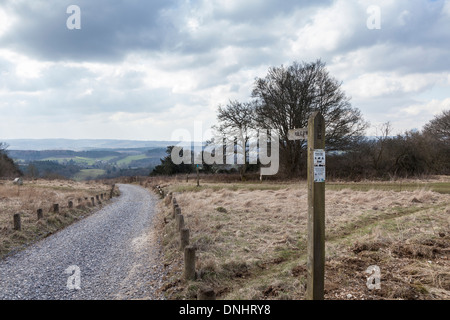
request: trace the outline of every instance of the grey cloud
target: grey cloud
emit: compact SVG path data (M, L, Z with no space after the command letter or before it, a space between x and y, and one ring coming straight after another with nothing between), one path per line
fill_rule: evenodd
M132 94L126 91L119 91L102 88L92 90L92 94L86 95L80 95L81 91L74 89L73 91L51 90L49 94L37 97L19 93L9 94L6 109L13 110L16 115L25 117L38 116L55 117L62 116L66 116L68 120L74 117L106 113L124 112L129 113L157 113L163 110L168 110L179 101L183 101L188 104L192 102L192 97L181 94L173 94L167 89L156 89L150 90L146 89L134 90ZM21 101L20 105L15 103Z
M217 6L212 9L211 19L221 20L225 20L240 24L249 24L262 26L266 24L268 20L272 19L278 16L288 15L294 11L299 10L305 10L308 8L327 6L334 1L330 0L312 1L306 0L285 0L281 1L277 0L267 0L263 1L240 1L238 6L228 8L227 6ZM195 2L191 2L191 8L195 10L197 6Z
M273 32L277 26L270 23L276 18L288 17L294 12L303 12L306 20L312 10L330 5L334 1L300 1L296 0L278 1L274 0L257 2L251 1L243 1L236 7L218 6L207 7L208 2L187 2L174 0L136 1L79 0L74 2L68 0L52 2L41 0L18 2L10 0L4 5L11 13L19 16L18 22L11 29L9 33L0 38L0 46L10 47L43 60L109 61L113 62L122 59L128 53L136 51L151 52L170 52L182 55L202 55L191 65L215 63L214 57L207 55L227 46L254 49L254 60L249 61L257 65L263 61L269 61L283 49L277 34ZM401 45L408 47L425 45L430 48L450 49L450 19L441 16L443 1L427 1L403 2L382 10L382 30L368 30L365 26L367 15L364 7L360 6L362 13L350 18L358 20L352 35L343 39L334 52L323 52L322 58L329 61L333 55L369 47L381 43ZM74 3L80 6L82 13L82 29L70 31L66 28L65 23L68 16L65 8ZM200 34L192 34L186 30L185 20L198 14L204 29ZM263 48L269 48L274 54L259 55ZM285 30L287 36L297 30ZM442 62L443 53L436 56ZM399 20L402 15L403 25L399 24ZM336 24L336 29L343 27Z
M360 72L387 71L396 70L401 73L450 71L450 63L448 63L448 53L450 49L450 17L444 15L443 11L444 1L408 1L404 0L391 3L385 7L381 6L381 30L370 30L365 26L368 15L362 14L357 18L357 26L352 35L343 41L335 51L330 53L330 56L365 50L367 62L364 69Z
M135 50L158 50L164 45L166 34L160 30L169 30L171 26L162 26L164 22L159 19L159 11L163 8L172 5L174 1L133 1L79 0L75 2L81 9L81 30L69 30L66 26L66 21L69 16L66 12L67 7L75 1L53 1L50 6L49 1L38 0L17 3L11 0L5 6L9 13L20 16L17 22L10 31L0 39L0 45L13 48L43 60L63 60L90 61L94 60L111 61L120 60L128 52Z
M283 1L241 2L236 8L228 10L222 6L215 6L210 16L205 17L206 27L212 29L198 39L186 33L186 26L180 23L188 18L197 10L202 10L206 2L192 2L188 4L180 0L136 1L79 0L75 1L67 0L50 2L42 0L26 2L17 2L10 0L4 5L10 13L19 17L17 22L6 35L0 38L0 45L13 48L42 60L109 61L121 60L127 53L134 51L172 51L184 54L205 52L231 44L246 47L257 47L266 46L277 41L269 32L265 32L265 24L275 17L289 14L294 10L304 7L313 7L330 3L329 0L317 2L288 0ZM67 30L66 21L69 16L65 11L70 4L77 4L81 9L81 30ZM220 24L221 20L234 30L213 29L212 22ZM247 27L252 26L253 30Z

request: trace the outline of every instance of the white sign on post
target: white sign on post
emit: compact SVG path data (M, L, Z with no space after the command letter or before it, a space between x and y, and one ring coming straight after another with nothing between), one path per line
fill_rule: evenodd
M325 182L325 150L321 149L316 149L318 150L314 150L314 155L313 153L314 159L314 182Z
M300 128L298 129L292 129L288 131L288 139L291 140L307 140L308 134L308 129L306 128Z

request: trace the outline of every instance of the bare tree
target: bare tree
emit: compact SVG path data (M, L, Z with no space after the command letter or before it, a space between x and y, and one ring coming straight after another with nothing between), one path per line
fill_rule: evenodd
M432 120L424 126L424 133L428 135L432 136L441 141L450 141L450 110L445 110L441 114L437 116Z
M255 106L250 102L243 103L236 100L230 102L225 106L218 106L218 117L219 125L213 128L217 130L218 137L215 139L219 141L225 139L227 145L231 145L232 147L225 151L225 157L237 157L236 161L240 168L239 170L241 178L243 180L248 166L248 155L246 151L249 140L253 134L252 130L254 127L254 120L253 122Z
M359 110L351 106L350 100L341 89L341 83L330 76L323 62L319 60L311 63L301 63L295 62L287 67L282 66L270 68L265 78L256 78L252 95L255 99L256 106L254 114L254 118L257 125L262 128L276 129L280 137L280 155L288 174L297 173L301 170L300 162L304 165L300 159L306 148L306 141L288 141L288 133L289 129L306 127L310 115L316 111L320 111L324 116L326 123L326 142L328 150L345 150L353 139L361 136L367 127L367 123L363 119Z
M444 174L448 174L450 171L450 164L448 160L450 157L450 110L445 110L424 126L423 135L427 142L426 146L428 155L432 155L430 165L435 171Z
M372 146L371 151L372 161L373 167L377 172L381 169L381 165L383 161L383 158L385 154L385 151L392 129L390 122L386 122L379 126L376 130L376 139L372 141L371 146Z

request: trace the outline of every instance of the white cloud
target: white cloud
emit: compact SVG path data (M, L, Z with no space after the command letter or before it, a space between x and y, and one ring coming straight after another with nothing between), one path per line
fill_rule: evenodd
M446 82L447 74L413 74L401 75L391 72L387 72L385 73L367 73L349 81L344 86L346 91L356 98L373 98L396 94L396 95L417 94L431 88L438 83Z
M14 22L14 17L9 14L3 9L0 6L0 37L4 34L10 29Z
M25 79L36 79L40 77L45 69L53 65L53 63L49 62L43 62L36 59L33 59L27 56L11 50L5 49L0 49L0 59L3 59L15 66L14 70L15 74L18 78Z
M331 7L320 9L310 18L310 22L308 22L296 32L296 38L292 43L291 51L296 52L312 52L317 55L320 52L334 51L339 48L341 44L351 37L356 27L357 19L353 19L356 15L361 14L360 10L348 1L338 0Z
M446 0L442 10L443 14L447 16L448 17L450 17L450 0Z
M405 108L402 108L401 111L402 112L406 113L408 115L417 116L424 113L433 115L437 115L441 113L442 111L450 109L450 98L449 98L442 100L438 100L434 99L430 101L425 103L412 105Z

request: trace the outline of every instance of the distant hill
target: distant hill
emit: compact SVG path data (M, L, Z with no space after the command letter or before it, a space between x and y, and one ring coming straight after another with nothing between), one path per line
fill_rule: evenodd
M149 148L166 148L167 146L176 144L179 142L169 141L150 141L128 140L88 139L7 139L2 141L9 145L8 150L32 150L36 151L49 150L62 150L83 151L88 150L111 149Z
M180 144L175 141L149 141L127 140L83 139L78 140L66 139L11 139L4 140L7 150L3 153L9 164L21 170L26 176L37 177L62 177L79 180L101 178L113 178L121 176L147 175L160 163L160 159L165 157L167 147ZM10 175L16 175L14 170ZM5 161L3 167L6 168ZM12 171L9 167L8 172ZM191 143L182 143L186 145Z

